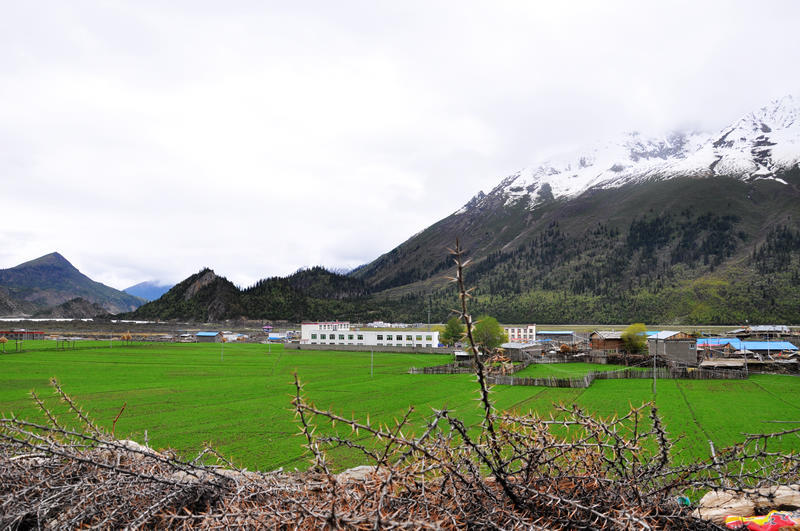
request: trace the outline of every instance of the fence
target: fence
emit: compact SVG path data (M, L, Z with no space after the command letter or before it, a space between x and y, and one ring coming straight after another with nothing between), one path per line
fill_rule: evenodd
M470 365L464 365L457 363L452 363L450 364L420 368L414 367L410 368L408 372L411 374L467 374L474 373L475 369ZM508 368L507 371L512 374L522 370L535 362L529 360L514 365Z
M747 375L744 371L730 370L712 370L662 367L655 369L627 369L616 371L595 372L591 371L581 377L568 378L546 377L542 378L520 377L509 375L487 375L487 382L492 385L531 386L570 388L587 388L596 380L623 379L653 379L655 374L655 379L691 379L696 380L729 379L746 379ZM452 364L448 365L421 368L413 368L408 371L412 374L459 374L475 372L472 368ZM514 372L521 370L532 363L528 363L523 366L515 366Z

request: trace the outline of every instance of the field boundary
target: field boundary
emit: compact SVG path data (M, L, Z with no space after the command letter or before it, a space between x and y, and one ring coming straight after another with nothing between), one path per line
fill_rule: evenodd
M543 378L519 377L511 375L487 375L487 381L492 385L529 386L536 386L566 388L588 388L596 380L629 379L675 379L704 380L721 379L725 380L738 379L747 379L748 375L742 371L694 369L661 367L656 369L625 369L613 371L590 371L582 377L570 378L547 377ZM450 364L423 368L413 368L409 369L409 374L462 374L475 372L472 368ZM514 372L523 368L519 367Z

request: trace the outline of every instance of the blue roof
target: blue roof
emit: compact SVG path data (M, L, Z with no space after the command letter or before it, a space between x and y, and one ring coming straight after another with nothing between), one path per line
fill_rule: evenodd
M762 351L767 350L773 350L777 351L784 350L799 350L796 346L789 342L785 341L777 341L773 342L763 341L746 341L742 342L745 349L753 351L758 350Z
M724 345L729 344L734 348L739 350L742 346L742 341L736 338L704 338L698 340L698 346L722 346Z
M754 351L760 351L773 350L777 351L786 350L799 350L796 346L789 342L783 341L744 341L734 338L705 338L698 340L698 346L723 346L727 344L738 350L744 349Z
M218 332L199 332L195 335L203 337L213 337L218 335L220 333Z
M650 336L658 334L661 331L647 331L644 333L648 336Z

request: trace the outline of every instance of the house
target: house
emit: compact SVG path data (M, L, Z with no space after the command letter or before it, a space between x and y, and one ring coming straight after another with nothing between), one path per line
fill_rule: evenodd
M677 363L685 365L697 366L698 362L697 341L692 337L684 332L674 331L662 331L648 337L647 341L650 354L655 356L659 356L671 362Z
M197 342L222 342L224 337L222 333L218 331L203 331L195 333L195 338Z
M503 329L507 336L509 342L514 342L533 343L536 339L536 324L528 324L526 325L504 325Z
M427 330L417 330L405 328L392 328L375 330L351 329L349 322L331 321L333 322L301 323L301 344L381 346L410 347L439 347L439 332Z
M614 351L624 350L624 343L622 337L622 332L618 331L594 331L589 335L592 350L616 350Z

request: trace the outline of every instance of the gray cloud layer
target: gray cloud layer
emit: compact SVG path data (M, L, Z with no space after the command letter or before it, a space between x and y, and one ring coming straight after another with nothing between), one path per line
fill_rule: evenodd
M460 206L480 189L490 188L503 176L552 153L630 129L659 133L677 128L716 129L776 97L798 91L800 53L796 35L800 5L795 2L372 2L238 3L198 2L87 2L12 2L0 6L0 172L4 191L0 237L0 267L8 267L57 249L90 276L119 288L147 279L177 281L207 265L244 286L264 276L287 274L302 266L351 267L373 259Z

